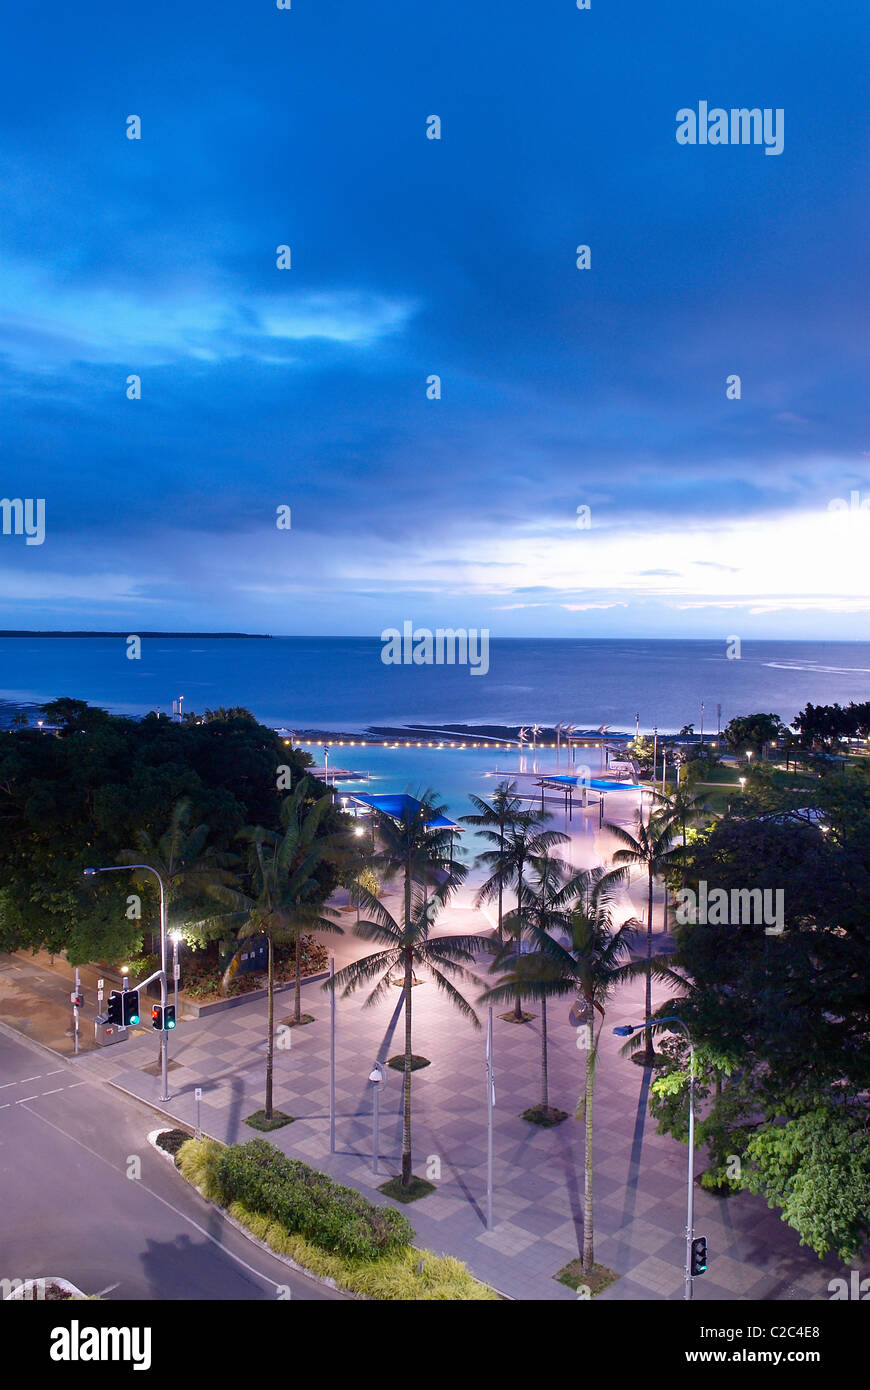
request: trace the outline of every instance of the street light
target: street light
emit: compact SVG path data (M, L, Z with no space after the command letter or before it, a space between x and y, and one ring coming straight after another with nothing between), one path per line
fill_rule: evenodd
M174 989L174 1002L177 1018L178 1012L178 995L179 973L179 945L184 935L179 931L175 931L171 933L171 938L173 942L173 967Z
M113 872L148 871L158 879L160 898L160 920L161 968L138 987L143 988L155 978L159 979L161 987L161 1004L165 1011L167 1005L166 954L167 950L166 939L166 907L164 883L161 875L153 866L141 864L134 864L83 869L84 876L91 877L98 873ZM162 1102L168 1101L168 1032L163 1028L160 1038L161 1078L162 1092L159 1098Z
M693 1212L694 1186L694 1094L695 1056L693 1044L688 1029L683 1021L674 1015L647 1023L617 1027L613 1029L614 1034L621 1036L629 1036L635 1031L649 1029L658 1025L668 1023L682 1028L686 1036L690 1054L689 1091L688 1177L687 1196L685 1278L684 1299L691 1301L693 1296L692 1274Z

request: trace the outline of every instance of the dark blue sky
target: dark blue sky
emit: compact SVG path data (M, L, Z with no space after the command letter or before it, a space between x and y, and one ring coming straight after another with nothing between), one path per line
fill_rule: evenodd
M296 0L288 13L266 0L139 7L81 3L8 11L0 93L0 386L0 496L46 498L45 544L0 534L0 626L237 628L276 632L373 633L402 622L489 627L494 634L870 637L869 514L830 514L831 499L870 495L870 432L867 427L867 14L852 0L688 6L597 0L583 13L569 0L450 0L430 6L397 0ZM679 146L675 113L699 104L784 109L784 152L769 157L761 146ZM575 268L577 244L592 246L592 270ZM125 399L128 374L142 376L142 400ZM293 270L276 269L276 247L292 246ZM441 142L426 140L427 115L443 119ZM442 400L426 401L429 374L442 376ZM142 117L142 140L125 138L127 115ZM278 505L292 507L292 530L276 530ZM740 374L742 399L726 400L728 374ZM577 529L577 506L591 507L591 529Z

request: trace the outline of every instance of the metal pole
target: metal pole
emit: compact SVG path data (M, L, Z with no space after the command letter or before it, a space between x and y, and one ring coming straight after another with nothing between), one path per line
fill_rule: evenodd
M165 1026L165 1010L168 1000L166 969L167 960L166 921L166 911L165 894L162 876L155 870L160 889L161 968L160 978L161 992L161 1002L164 1012L164 1026L161 1032L160 1044L161 1062L161 1075L162 1089L160 1099L163 1103L169 1100L168 1085L168 1032Z
M654 729L654 750L653 761L652 778L653 792L655 788L657 762L657 725Z
M379 1172L378 1160L379 1152L379 1097L381 1082L372 1082L374 1090L373 1107L373 1173L377 1175Z
M330 1153L335 1154L335 1125L336 1121L335 1112L335 1016L336 1006L334 986L330 991L330 1095L329 1099L330 1115ZM334 957L330 957L330 981L334 981L335 969Z
M693 1297L693 1284L691 1272L691 1260L693 1237L694 1142L694 1083L695 1069L693 1044L686 1028L687 1041L689 1045L690 1057L688 1158L687 1222L686 1237L685 1299L691 1301Z
M176 934L173 939L173 963L174 985L174 1004L176 1015L176 1025L178 1021L178 994L179 972L178 939Z
M76 1004L74 1007L74 1054L78 1056L79 1048L79 1009ZM81 988L80 981L80 974L78 966L76 966L75 973L75 990L76 996L80 995Z
M194 1092L195 1106L195 1136L198 1141L202 1138L201 1130L201 1112L200 1108L202 1092L201 1088L197 1087Z
M702 700L700 703L700 743L703 744L703 734L704 712L704 703Z
M487 1207L486 1224L487 1230L492 1230L493 1226L493 1132L495 1095L494 1090L493 1055L493 1009L490 1005L488 1012L486 1055L488 1125L487 1146Z

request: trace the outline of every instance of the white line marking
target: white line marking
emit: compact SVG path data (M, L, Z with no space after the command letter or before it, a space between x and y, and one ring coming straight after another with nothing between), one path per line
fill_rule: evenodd
M230 1250L214 1236L195 1221L140 1181L139 1190L143 1190L220 1249L222 1253L243 1267L252 1275L276 1289L285 1287L261 1272ZM101 1154L95 1151L74 1136L36 1112L30 1112L37 1118L110 1168L112 1172L119 1176L124 1176L124 1170L117 1168Z
M33 1099L38 1098L37 1094L28 1097L22 1098L16 1102L20 1104Z
M20 1084L17 1082L10 1083L4 1083L0 1088L1 1089L5 1089L15 1085Z
M99 1292L95 1297L101 1298L108 1293L111 1292L120 1286L120 1280L114 1284L108 1286Z
M87 1084L86 1082L81 1082L79 1083L73 1083L65 1089L71 1089Z
M64 1088L62 1087L60 1088L56 1088L47 1092L43 1093L42 1092L42 1096L48 1096L48 1095L60 1093Z
M46 1074L45 1073L46 1077L55 1075L59 1074L66 1069L56 1069Z
M20 1079L19 1084L26 1084L31 1081L42 1078L42 1074L38 1074L32 1077Z

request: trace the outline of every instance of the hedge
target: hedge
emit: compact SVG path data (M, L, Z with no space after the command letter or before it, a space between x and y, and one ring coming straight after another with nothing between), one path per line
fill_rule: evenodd
M335 1182L327 1176L286 1155L266 1140L254 1139L242 1145L230 1145L222 1151L216 1169L216 1180L226 1202L241 1201L249 1210L278 1222L288 1232L301 1234L326 1251L353 1258L375 1258L411 1243L415 1232L403 1214L391 1208L376 1206L360 1193Z
M325 1251L302 1235L289 1232L277 1221L252 1211L241 1200L228 1203L217 1180L217 1170L224 1147L212 1139L190 1140L180 1150L176 1161L185 1178L197 1186L207 1199L226 1207L234 1219L278 1254L289 1258L313 1275L331 1280L341 1288L369 1299L383 1301L500 1301L500 1295L493 1289L477 1281L461 1261L406 1245L391 1253L372 1259L349 1258Z

